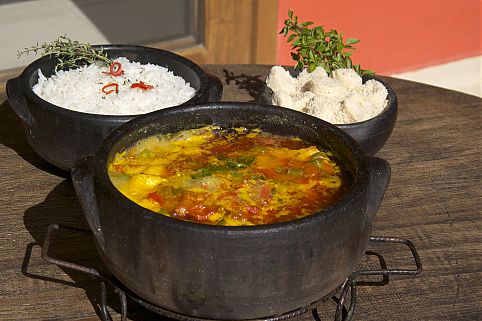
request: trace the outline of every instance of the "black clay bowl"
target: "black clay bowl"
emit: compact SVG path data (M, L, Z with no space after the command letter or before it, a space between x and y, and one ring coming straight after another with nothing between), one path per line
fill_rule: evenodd
M388 92L388 104L384 110L377 116L361 122L346 124L335 124L336 126L344 131L354 138L362 147L366 152L372 155L376 154L385 144L388 140L392 132L396 122L398 111L398 102L396 94L392 87L385 81L375 76L363 76L363 82L372 79L379 81L385 86ZM258 102L265 104L271 104L271 98L272 92L270 88L266 86L264 86ZM299 72L297 71L289 70L293 77L297 76Z
M390 170L388 163L380 158L367 155L351 137L336 127L309 115L284 108L240 103L213 103L169 108L139 117L113 131L104 141L97 152L76 164L72 171L72 180L84 213L93 232L99 252L108 269L129 289L148 302L174 312L196 318L233 320L238 319L253 319L278 315L303 307L326 296L337 288L354 270L366 250L373 219L389 182ZM283 223L244 227L213 226L178 220L155 213L137 205L121 194L112 184L106 168L115 155L141 139L156 134L169 133L213 124L228 127L258 128L271 133L297 136L315 145L330 149L353 175L353 183L339 201L311 216Z
M44 159L50 163L64 170L70 170L77 160L92 153L97 149L104 138L115 128L136 117L136 115L120 116L91 114L69 110L52 104L42 99L33 92L32 87L38 82L38 68L47 77L53 75L58 59L45 56L33 62L27 66L19 77L7 81L7 92L9 103L22 121L27 139L34 150ZM184 104L207 102L220 100L222 93L222 84L217 78L204 72L200 67L191 61L173 53L158 49L140 46L128 45L104 45L103 47L110 58L125 57L132 61L143 63L150 63L166 67L176 75L185 79L196 91L195 95Z

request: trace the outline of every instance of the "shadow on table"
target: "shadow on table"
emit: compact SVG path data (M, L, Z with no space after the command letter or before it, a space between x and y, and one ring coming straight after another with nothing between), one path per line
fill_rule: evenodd
M50 275L29 272L29 265L34 248L43 246L48 228L51 224L58 224L88 231L86 232L58 231L52 234L48 253L49 257L63 261L77 264L85 267L92 268L106 275L110 275L97 252L94 240L83 214L72 184L70 180L64 180L55 187L48 195L44 201L26 210L24 214L24 223L27 229L35 240L27 246L21 272L27 277L83 289L99 317L101 317L99 305L101 292L99 280L84 273L63 267L60 268L69 276L72 281L68 281L56 278ZM150 318L151 312L142 312L142 318L136 319L140 309L133 303L128 301L128 316L133 320L155 320ZM113 310L120 314L120 303L113 290L108 285L107 300L107 305ZM62 312L60 306L58 312ZM63 295L60 290L59 296Z
M252 99L248 102L257 102L260 95L265 84L263 80L261 75L251 75L241 74L235 75L234 72L228 71L227 69L223 69L225 76L225 81L227 85L235 85L239 89L246 91Z
M27 141L23 128L22 122L13 110L6 99L0 106L0 144L1 144L15 151L23 159L39 169L54 175L63 177L67 177L69 173L61 170L48 163L35 153Z

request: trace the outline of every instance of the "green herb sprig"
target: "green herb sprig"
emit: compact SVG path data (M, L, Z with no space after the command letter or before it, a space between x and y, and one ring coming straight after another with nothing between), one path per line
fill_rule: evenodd
M308 27L314 23L309 21L300 23L297 16L293 17L293 11L288 10L288 18L284 22L284 26L280 32L284 37L288 36L287 41L292 47L291 57L296 62L295 69L300 69L307 68L310 73L319 66L324 68L329 75L336 69L343 68L348 68L353 69L360 75L369 74L373 74L373 71L363 69L358 65L353 64L351 58L352 52L349 50L354 50L353 44L359 43L359 40L354 38L348 38L344 43L343 34L335 30L325 31L323 26Z
M55 40L49 43L44 43L41 45L37 44L21 51L17 51L17 58L20 58L23 54L27 55L31 53L37 54L40 53L58 58L59 61L56 66L56 70L66 67L77 67L86 62L91 64L99 61L107 66L109 66L113 61L107 57L107 54L102 47L99 49L94 48L89 44L69 39L66 35L64 35L59 37Z

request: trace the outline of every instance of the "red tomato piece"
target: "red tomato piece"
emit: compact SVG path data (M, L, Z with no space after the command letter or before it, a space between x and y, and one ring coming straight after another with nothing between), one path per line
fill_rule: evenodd
M271 197L271 188L267 185L263 185L260 190L260 198L265 199L267 199Z
M157 192L152 192L148 194L147 195L148 198L160 205L162 205L164 202L165 201L163 197L156 191Z
M246 216L251 217L253 215L259 215L260 211L260 209L256 206L248 206L246 207L247 211L247 213L248 215Z
M120 165L113 165L114 170L117 172L124 173L125 171L125 170L124 166Z
M199 204L187 208L187 217L197 221L207 221L209 216L213 214L215 212L212 208Z

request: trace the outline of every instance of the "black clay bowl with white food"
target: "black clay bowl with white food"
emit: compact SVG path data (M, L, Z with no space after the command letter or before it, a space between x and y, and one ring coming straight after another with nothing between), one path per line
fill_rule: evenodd
M50 77L54 74L58 59L54 57L45 56L36 60L26 67L19 77L7 81L7 93L9 102L12 108L21 119L28 142L38 155L55 166L64 170L70 170L79 159L94 152L99 146L102 141L112 130L139 115L135 113L128 115L112 115L96 114L71 110L53 104L39 97L32 89L39 79L39 68L45 77ZM148 47L129 45L106 45L102 47L110 59L125 57L130 61L161 66L168 69L175 75L183 78L195 91L194 96L182 104L187 104L219 101L222 95L222 85L218 78L205 72L202 68L189 60L171 52ZM92 46L97 49L102 46Z
M371 75L366 75L361 78L364 85L368 81L373 80L379 82L386 88L387 94L385 108L377 115L371 118L362 121L347 123L332 123L347 133L355 139L368 154L376 154L386 143L391 135L396 122L398 111L398 102L396 94L392 87L384 80L379 77ZM273 91L266 84L262 90L258 101L262 104L272 104ZM299 70L287 69L292 77L297 77L300 72Z

